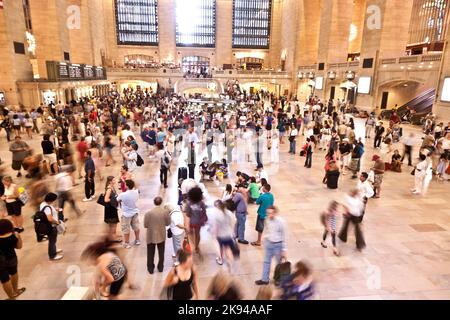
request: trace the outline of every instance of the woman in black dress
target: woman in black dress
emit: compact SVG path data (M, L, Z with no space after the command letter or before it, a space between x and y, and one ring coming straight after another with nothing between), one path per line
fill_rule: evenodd
M117 180L114 176L109 176L106 181L104 197L105 206L104 207L104 221L108 226L108 237L111 241L118 242L122 241L118 239L116 234L117 226L119 222L118 212L117 205L118 207L117 198L117 192L115 187L117 184Z
M11 221L7 219L1 219L0 222L0 280L4 290L10 300L15 299L25 291L25 287L19 289L18 284L19 279L17 270L18 262L15 249L22 249L22 240L19 234L14 232L14 227Z
M186 251L180 250L178 254L178 259L179 265L175 266L169 273L165 281L164 287L172 289L172 300L189 300L198 299L198 295L197 276L193 264L193 259L192 254Z
M327 171L326 176L326 182L328 189L333 189L333 190L338 188L338 182L340 174L340 172L339 168L336 163L337 162L331 161L330 164L330 169Z

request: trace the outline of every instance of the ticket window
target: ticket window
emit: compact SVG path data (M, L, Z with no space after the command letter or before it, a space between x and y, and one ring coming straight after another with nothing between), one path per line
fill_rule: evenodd
M50 91L45 91L47 92L43 92L43 101L44 105L48 106L51 103L56 104L56 92Z

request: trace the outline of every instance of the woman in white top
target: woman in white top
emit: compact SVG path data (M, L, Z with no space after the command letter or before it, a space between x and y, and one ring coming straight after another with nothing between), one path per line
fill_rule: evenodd
M391 161L393 151L392 139L388 138L387 138L381 143L380 153L382 160L386 163L390 163Z
M233 195L233 188L231 184L227 184L225 190L223 192L222 197L222 201L224 202L230 199L232 199Z
M23 217L21 213L23 203L18 199L20 194L17 185L13 183L13 179L9 176L5 176L2 181L4 188L4 195L0 197L5 202L8 216L11 216L13 222L16 229L16 231L20 233L24 231L23 224Z
M26 131L27 134L30 139L34 138L32 136L33 121L29 114L27 112L24 118L24 124Z
M167 150L172 157L174 156L175 146L175 136L173 133L173 129L169 129L168 132L166 139L167 146Z
M415 180L415 188L412 190L413 194L418 195L420 194L425 195L428 189L429 184L432 179L432 168L431 161L428 157L423 154L419 155L421 161L415 166L415 174L414 172Z
M220 255L216 258L216 262L220 265L224 264L223 263L223 258L224 254L226 255L227 265L231 273L233 259L239 257L239 249L234 239L235 235L235 218L233 214L227 209L225 204L223 201L217 200L214 205L214 219L213 230L218 242L220 250Z
M324 128L321 129L321 134L320 145L319 150L327 150L330 142L331 140L331 129L327 122L324 127Z

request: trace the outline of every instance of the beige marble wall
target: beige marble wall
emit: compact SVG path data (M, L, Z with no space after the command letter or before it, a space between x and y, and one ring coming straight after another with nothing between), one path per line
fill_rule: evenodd
M225 64L233 64L232 38L232 29L233 7L233 0L216 0L216 47L215 58L217 67L221 67Z
M91 16L90 10L93 6L88 3L93 0L68 0L66 5L77 5L80 9L80 28L68 29L66 25L62 28L68 30L70 43L70 55L72 63L81 63L93 65L94 63L94 49L92 45L95 40L92 39L91 25L91 21L97 21L96 16ZM102 16L101 11L97 16Z
M22 5L20 1L9 1L4 3L4 7L0 12L0 91L5 92L7 104L18 105L20 101L19 93L16 84L16 80L32 79L32 70L27 51L27 46L25 33L26 31ZM24 43L26 54L15 54L13 41Z
M319 62L335 63L344 62L347 60L349 44L349 40L350 26L352 22L353 10L353 0L322 0L321 5L321 12L319 44Z
M362 36L364 27L365 18L366 0L353 0L353 9L352 24L355 28L356 34L352 41L349 42L349 46L348 53L356 53L361 51Z
M444 55L441 67L441 73L439 79L439 83L437 87L437 95L435 103L433 107L433 111L441 120L446 122L450 121L450 102L441 101L441 97L443 89L444 83L444 79L450 76L450 45L449 47L450 34L447 32L446 42L446 46L444 51Z

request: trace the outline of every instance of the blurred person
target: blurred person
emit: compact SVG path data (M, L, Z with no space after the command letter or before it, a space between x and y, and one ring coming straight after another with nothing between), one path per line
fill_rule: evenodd
M199 294L197 280L197 273L194 267L192 254L186 251L181 250L178 254L178 265L171 269L166 278L164 284L165 289L169 287L172 289L172 300L182 301L191 300L199 300Z
M0 219L0 281L2 284L4 290L8 297L8 300L13 300L15 299L25 292L26 288L19 288L18 260L17 258L16 249L22 249L23 245L22 239L19 233L15 232L13 223L7 219Z
M309 300L313 298L315 292L315 288L312 275L312 271L310 266L304 262L300 261L295 266L295 271L291 274L289 278L284 281L281 285L283 292L281 296L281 300Z
M364 212L364 204L358 189L352 189L345 197L344 209L345 209L343 225L341 230L338 236L341 241L345 243L347 242L347 236L349 224L352 223L354 227L355 231L356 245L358 251L362 251L366 246L366 245L360 225L362 221L362 217Z
M430 183L433 175L431 163L431 159L423 154L420 154L419 157L420 161L415 167L414 173L415 183L415 187L412 191L413 194L418 195L423 194L421 195L426 195Z
M277 263L280 263L281 259L286 257L286 251L287 253L286 244L286 227L285 223L283 219L279 217L279 213L278 208L271 206L267 208L267 214L265 240L264 247L265 255L263 267L263 271L261 280L254 281L256 285L269 285L270 271L272 260L275 256Z
M339 252L336 246L336 225L338 213L338 208L339 204L335 201L331 201L327 210L321 214L321 221L325 229L323 235L321 245L323 248L327 248L326 241L328 234L330 234L332 242L334 255L339 256Z
M20 194L18 186L14 184L12 178L9 176L4 176L2 181L4 188L4 192L0 199L6 203L6 209L8 216L10 216L13 222L15 227L15 231L21 233L24 231L23 224L22 208L23 204L19 199Z
M207 296L209 300L227 301L242 300L242 295L237 285L230 275L223 272L218 272L212 279L207 290Z

